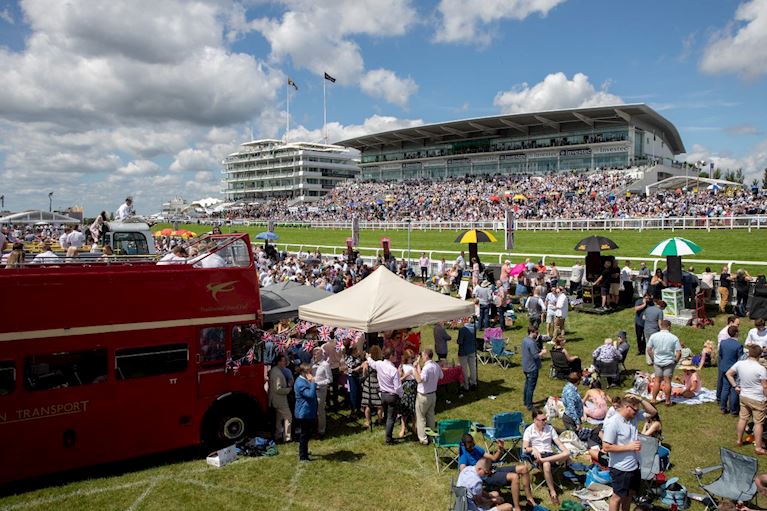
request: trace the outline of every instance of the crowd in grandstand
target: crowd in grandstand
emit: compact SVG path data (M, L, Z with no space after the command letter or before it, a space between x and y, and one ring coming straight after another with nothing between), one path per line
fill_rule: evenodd
M656 217L716 217L765 213L767 209L767 190L753 192L749 189L715 191L691 186L685 189L665 190L646 196L625 192L633 180L630 173L618 171L585 173L562 172L545 175L479 176L440 181L423 180L399 182L351 182L338 187L310 207L288 207L288 199L278 199L251 205L228 212L231 219L236 217L285 221L350 221L354 215L364 221L444 221L460 219L464 221L501 220L510 206L521 219Z

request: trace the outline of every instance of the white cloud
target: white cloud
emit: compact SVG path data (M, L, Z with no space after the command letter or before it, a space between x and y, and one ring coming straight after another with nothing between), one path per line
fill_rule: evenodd
M523 20L533 14L547 15L549 11L566 0L441 0L437 8L439 18L439 23L434 36L435 41L447 43L464 43L484 45L488 44L492 38L492 24L504 20Z
M150 160L135 160L122 167L117 170L118 174L126 176L148 176L157 174L160 170L160 166L156 163Z
M226 37L243 29L237 16L239 5L227 0L140 0L128 2L49 2L42 0L26 0L20 4L27 33L22 50L0 47L0 166L0 180L14 183L13 190L5 193L7 207L47 207L47 197L40 189L54 189L56 201L62 207L85 202L87 214L103 209L114 210L128 192L137 195L137 209L144 214L158 210L160 203L179 192L192 193L202 185L206 191L214 188L219 161L246 138L245 124L271 110L284 83L284 75L251 55L230 50ZM200 186L201 172L211 172Z
M395 73L386 69L376 69L366 73L360 81L361 88L369 95L375 97L382 97L387 101L402 107L406 107L410 96L414 94L418 89L417 83L409 77L404 79L397 77Z
M208 150L188 148L179 152L176 156L174 161L170 165L169 170L175 172L193 171L197 172L203 170L218 168L218 161L212 156Z
M388 116L373 115L365 120L362 124L356 125L343 125L336 122L328 123L328 139L331 143L369 134L423 125L425 123L420 119L404 119ZM290 140L312 141L321 141L324 136L322 129L310 130L302 126L290 130L289 137Z
M0 11L0 19L1 19L7 23L12 25L16 23L8 7L7 9L7 6L4 10Z
M500 108L503 113L518 113L570 108L590 107L594 106L622 104L623 100L619 97L608 92L605 85L598 91L590 81L587 75L577 72L570 81L563 72L549 74L543 81L531 86L527 83L520 84L507 91L501 91L495 96L494 105Z
M764 169L767 168L767 138L754 146L750 152L740 157L730 154L713 151L699 144L694 144L690 153L679 156L689 163L695 163L700 161L713 162L715 167L723 170L721 171L742 169L745 177L744 182L748 184L755 178L761 180Z
M713 74L730 73L739 75L749 79L754 79L767 73L767 0L751 0L740 5L735 14L734 22L714 37L704 52L700 67L702 71Z
M257 18L249 25L264 36L270 44L272 61L279 62L289 58L294 67L307 69L320 77L326 72L338 80L337 85L358 85L367 93L401 106L406 105L408 97L418 89L413 79L398 78L392 71L381 69L365 73L365 66L360 47L351 37L358 35L385 37L402 35L415 23L416 13L408 0L331 0L320 2L309 0L282 0L287 9L281 18Z

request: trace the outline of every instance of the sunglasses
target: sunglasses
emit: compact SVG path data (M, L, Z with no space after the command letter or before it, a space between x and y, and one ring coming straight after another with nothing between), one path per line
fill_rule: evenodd
M544 418L536 418L536 420L543 422L547 422L548 418L546 417L542 417Z

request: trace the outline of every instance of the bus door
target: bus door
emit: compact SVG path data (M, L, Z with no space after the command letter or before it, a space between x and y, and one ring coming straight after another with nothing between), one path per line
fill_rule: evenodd
M198 339L198 351L196 356L198 388L198 397L216 397L229 391L225 364L230 355L226 348L226 328L221 326L199 328Z
M20 466L16 468L17 476L24 477L29 466L29 475L55 471L106 461L111 458L108 446L113 428L114 386L108 379L108 357L106 348L61 352L24 355L21 379L16 386L16 406L8 425L17 431L1 432L1 436L12 439L10 458L19 460ZM47 465L42 472L39 466L40 462ZM15 455L12 451L18 448L20 452Z
M195 394L195 374L189 362L189 343L170 339L166 343L147 346L135 346L115 349L115 368L117 393L115 415L120 422L120 445L115 447L130 456L172 449L196 443L199 437L194 421L197 400ZM169 337L166 331L164 337Z

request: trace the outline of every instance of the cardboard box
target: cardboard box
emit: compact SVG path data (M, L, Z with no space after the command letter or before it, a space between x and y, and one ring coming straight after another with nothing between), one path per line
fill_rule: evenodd
M231 446L224 448L210 454L206 459L207 464L216 467L222 467L236 460L237 456L236 445L231 445Z

